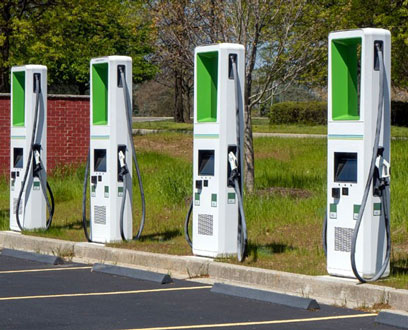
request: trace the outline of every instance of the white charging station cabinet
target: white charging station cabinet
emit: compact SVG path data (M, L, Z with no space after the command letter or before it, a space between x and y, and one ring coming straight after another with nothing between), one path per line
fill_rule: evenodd
M368 176L373 153L380 89L380 65L375 43L381 44L384 61L384 100L382 125L379 145L384 147L384 159L390 161L390 90L391 40L389 30L365 28L356 30L335 32L329 34L328 93L328 140L327 183L327 270L330 275L349 277L354 277L350 260L351 242ZM386 248L386 235L384 222L381 216L381 199L373 194L372 183L356 244L356 264L358 272L364 277L371 277L378 272L385 258ZM383 276L387 276L390 272L388 267Z
M118 155L119 151L124 151L127 167L132 170L132 158L130 145L132 141L128 134L124 85L121 79L120 68L124 69L125 77L128 88L132 91L132 58L125 56L109 56L90 60L91 85L90 90L90 191L90 225L91 233L90 237L93 242L104 243L122 241L120 230L120 211L124 189L127 191L124 213L124 232L126 239L132 239L132 180L128 180L125 188L122 179L119 174ZM130 94L127 101L132 104ZM130 169L130 179L133 173Z
M238 99L242 108L245 74L245 51L242 45L225 43L214 45L197 47L195 51L194 80L194 123L193 188L193 253L200 256L215 257L222 257L237 254L238 218L238 201L233 186L228 186L229 165L228 160L229 151L236 151L237 145L237 120L235 95L235 84L230 56L234 56L237 63L239 80ZM240 131L240 148L241 152L239 156L240 168L243 169L243 138L244 128L241 124ZM243 176L241 173L241 192Z
M39 78L41 91L39 101L39 109L35 144L41 145L40 155L46 170L47 163L47 67L39 65L12 66L11 73L11 118L10 141L10 230L20 231L16 218L17 206L17 202L26 169L34 159L28 159L30 153L35 113L36 101L37 96L35 92L35 75ZM23 191L18 212L20 221L23 228L28 230L41 229L46 228L46 203L39 178L33 175L32 169L27 177L27 182Z

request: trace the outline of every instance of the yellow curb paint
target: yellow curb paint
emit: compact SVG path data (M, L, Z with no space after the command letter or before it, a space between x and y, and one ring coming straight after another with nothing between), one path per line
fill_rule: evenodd
M28 296L6 297L0 297L0 301L22 300L35 299L58 298L74 297L95 296L119 295L129 294L152 293L174 291L184 291L191 290L208 289L213 286L199 286L197 287L187 287L175 288L157 289L139 290L127 291L105 292L78 293L70 294L41 295L35 296Z
M58 271L71 270L75 270L90 269L93 267L91 266L83 266L81 267L75 267L57 268L37 269L17 270L4 271L0 271L0 274L8 274L21 273L40 272Z
M179 326L161 327L143 328L127 329L130 330L165 330L188 329L196 329L211 328L234 327L244 326L267 325L290 323L314 322L323 321L345 319L359 318L366 317L373 317L378 315L375 313L368 314L359 314L349 315L333 316L310 318L281 320L261 321L248 322L230 323L210 324L192 325L185 326L183 325Z

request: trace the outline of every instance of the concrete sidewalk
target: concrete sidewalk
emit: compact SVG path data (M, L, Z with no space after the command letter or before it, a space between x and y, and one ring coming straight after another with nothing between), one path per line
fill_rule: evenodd
M212 259L189 256L178 256L107 247L101 244L67 241L24 235L12 232L0 232L0 247L55 255L88 263L106 263L128 265L142 269L171 274L172 277L181 278L201 278L205 281L231 283L254 288L258 288L315 299L321 303L336 305L351 308L368 308L381 304L386 304L395 309L408 311L408 290L402 290L370 284L359 284L354 280L335 278L327 276L310 276L236 265L214 261Z
M253 135L255 137L270 137L293 138L326 138L327 136L323 134L309 134L287 133L266 133L254 132ZM188 134L193 134L193 131L168 130L166 129L132 129L132 134L135 135L144 135L161 133L170 132L176 132Z
M173 117L158 117L148 116L144 117L140 116L134 116L133 115L132 120L133 123L138 122L153 122L160 121L173 120Z

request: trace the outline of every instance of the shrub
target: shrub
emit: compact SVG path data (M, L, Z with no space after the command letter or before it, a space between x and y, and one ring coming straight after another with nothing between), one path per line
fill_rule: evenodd
M270 120L270 124L296 124L319 125L325 125L327 122L327 102L281 102L283 103L278 103L271 106L269 116Z
M392 101L391 104L391 124L397 126L403 126L408 127L408 103L406 102L396 101Z
M271 106L269 116L270 120L270 124L294 124L317 125L327 125L327 102L281 102L283 103L278 103ZM392 101L391 104L391 125L400 126L408 127L408 102Z

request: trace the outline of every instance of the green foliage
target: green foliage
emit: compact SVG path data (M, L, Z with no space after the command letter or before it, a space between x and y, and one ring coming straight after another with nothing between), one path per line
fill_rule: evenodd
M327 122L327 102L281 102L283 103L278 103L271 106L269 117L270 119L270 124L298 124L321 125L325 125Z
M308 36L317 47L323 44L327 45L328 34L332 31L356 29L359 28L381 28L390 30L392 39L392 62L391 73L393 86L404 88L408 88L408 60L406 55L408 51L408 0L398 0L394 1L384 0L369 1L363 0L323 0L313 4L309 19L316 28L314 32ZM304 83L316 83L322 86L327 85L327 46L321 48L320 60L311 64L302 78Z
M392 41L392 79L393 85L403 88L408 88L408 62L406 54L408 53L408 22L407 18L408 14L408 1L394 1L390 2L387 2L387 11L379 14L376 20L379 24L387 28L391 31Z
M89 75L89 62L91 58L110 55L125 55L133 57L133 80L139 82L152 77L156 69L147 60L147 56L152 52L151 31L151 25L148 13L143 1L121 0L100 0L96 1L80 0L65 0L56 2L56 5L47 7L40 17L29 12L25 16L13 18L13 32L10 56L8 64L13 65L32 63L40 63L48 66L51 91L65 93L67 86L75 86L69 92L84 93L88 87Z
M408 127L408 102L391 101L391 124L397 126L401 126Z
M22 30L27 31L27 27L20 22L25 22L34 19L38 20L46 10L57 4L61 0L27 0L23 1L19 0L2 0L0 3L0 80L0 92L9 92L9 66L13 64L12 56L17 53L14 48L18 38L19 38ZM22 29L19 29L20 25Z
M327 125L327 102L283 102L281 103L277 103L271 106L269 114L270 125L286 125L290 124L303 125ZM408 127L408 102L392 101L391 104L391 125L398 126ZM393 136L399 136L402 134L393 134ZM297 131L293 127L292 131Z

